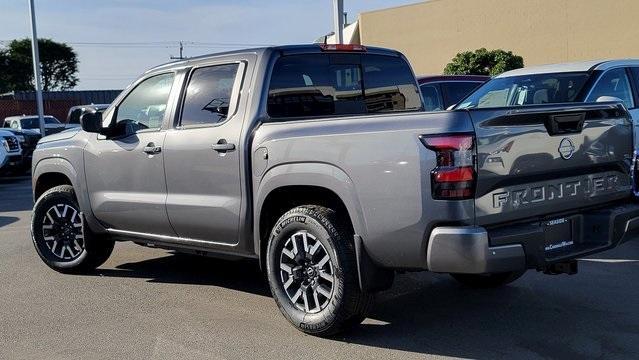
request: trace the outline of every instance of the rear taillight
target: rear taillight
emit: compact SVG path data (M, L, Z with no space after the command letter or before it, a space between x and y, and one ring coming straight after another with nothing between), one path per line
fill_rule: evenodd
M437 165L431 172L431 179L432 195L434 199L450 200L467 199L474 197L476 177L474 162L474 139L472 135L464 134L457 134L453 135L433 136L423 136L419 138L427 148L432 150L436 153Z

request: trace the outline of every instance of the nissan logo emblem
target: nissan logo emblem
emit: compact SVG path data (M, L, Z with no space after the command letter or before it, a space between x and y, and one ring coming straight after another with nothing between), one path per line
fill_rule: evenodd
M563 138L560 143L559 146L558 150L561 157L566 160L570 159L574 153L575 149L575 147L573 143L570 139L566 138Z

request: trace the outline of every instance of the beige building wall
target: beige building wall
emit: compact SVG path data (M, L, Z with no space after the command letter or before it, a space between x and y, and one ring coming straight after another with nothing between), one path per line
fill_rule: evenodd
M459 52L481 48L510 50L523 57L526 66L553 63L594 59L639 57L639 26L636 26L639 15L639 0L431 0L416 4L362 13L359 18L361 44L393 48L402 51L410 60L417 74L439 74L450 60Z

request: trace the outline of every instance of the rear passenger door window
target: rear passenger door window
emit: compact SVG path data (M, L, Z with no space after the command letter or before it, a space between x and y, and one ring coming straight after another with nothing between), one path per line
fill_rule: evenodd
M191 126L214 125L224 122L231 115L230 111L233 111L231 104L232 94L239 67L238 63L196 68L192 73L185 93L180 126L184 127Z
M438 111L443 110L443 106L439 90L437 85L429 84L419 86L421 91L424 103L424 107L425 111Z
M625 68L610 69L602 75L588 97L587 102L596 102L599 97L606 96L615 97L621 99L627 108L634 108L634 103L629 80Z

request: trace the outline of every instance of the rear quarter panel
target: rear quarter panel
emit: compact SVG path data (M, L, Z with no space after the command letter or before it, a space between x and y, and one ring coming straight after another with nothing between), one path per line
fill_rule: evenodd
M336 193L346 205L356 233L362 237L367 251L373 260L386 267L403 268L425 268L427 234L433 225L440 223L454 223L471 224L473 220L473 200L449 202L431 200L430 172L435 166L435 154L423 146L419 139L420 135L473 131L468 114L461 112L393 114L313 120L301 120L263 124L257 128L251 153L255 154L253 164L253 186L256 213L260 214L261 205L269 192L281 186L294 185L312 185L324 187ZM268 151L268 160L260 161L258 156Z

